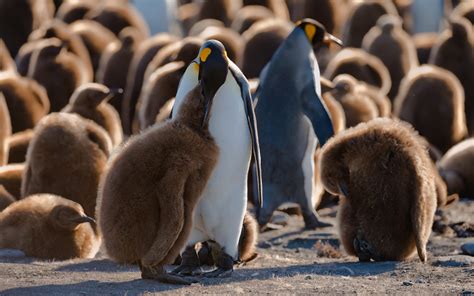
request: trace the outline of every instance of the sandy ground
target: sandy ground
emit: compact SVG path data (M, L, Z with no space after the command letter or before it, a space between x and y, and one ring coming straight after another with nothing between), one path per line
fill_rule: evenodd
M403 262L359 263L356 258L345 255L340 248L335 227L314 231L302 231L303 222L301 218L292 216L286 228L266 232L261 235L257 259L245 266L237 267L232 276L224 279L202 279L200 283L189 286L180 286L166 285L148 280L141 280L138 268L131 266L120 266L110 261L101 253L93 260L72 260L60 262L46 262L20 256L10 251L0 251L0 295L138 295L162 292L172 294L296 294L378 294L382 293L399 294L451 294L474 295L474 257L463 255L459 246L466 242L473 242L474 238L459 238L454 235L445 235L433 234L428 247L430 255L429 262L425 264L420 263L418 258ZM464 221L473 223L474 201L461 201L446 210L446 215L449 223ZM318 248L314 245L329 244L342 253L341 258L330 258L318 255ZM335 223L335 207L321 211L325 220Z

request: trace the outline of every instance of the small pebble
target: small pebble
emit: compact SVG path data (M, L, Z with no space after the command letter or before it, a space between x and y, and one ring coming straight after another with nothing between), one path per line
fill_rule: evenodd
M307 277L306 275L304 279L307 280L311 280L312 278L312 276L311 275L307 275Z
M461 246L461 248L464 254L472 256L474 256L474 242L469 242L471 243L466 243Z
M414 284L412 282L408 281L404 281L403 284L403 286L411 286Z

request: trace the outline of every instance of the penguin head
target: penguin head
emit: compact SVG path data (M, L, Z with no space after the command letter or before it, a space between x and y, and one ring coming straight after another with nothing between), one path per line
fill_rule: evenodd
M229 62L226 51L222 43L216 40L208 40L201 47L197 58L193 61L196 65L198 72L198 80L202 93L206 100L205 109L205 115L203 121L203 126L209 119L209 114L214 96L218 90L225 82L228 72Z
M301 20L296 24L298 28L302 29L307 37L309 42L314 46L319 46L317 45L325 44L329 45L331 43L335 43L342 47L343 45L342 41L326 31L325 27L320 22L308 18L304 18L306 19Z
M77 106L87 107L93 109L95 108L103 102L105 102L119 94L123 94L123 90L120 88L109 88L104 85L96 83L86 83L77 88L71 96L70 103Z
M73 231L82 223L95 223L95 219L92 218L84 214L80 205L75 203L69 204L61 204L54 207L50 213L48 219L52 226L58 229Z

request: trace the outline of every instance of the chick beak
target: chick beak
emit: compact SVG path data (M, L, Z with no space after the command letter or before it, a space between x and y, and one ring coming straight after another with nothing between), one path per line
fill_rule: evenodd
M331 43L335 43L341 47L343 47L343 45L342 41L333 35L328 33L326 33L323 41L326 45L330 45Z
M82 216L81 216L75 219L74 222L79 223L77 224L86 223L90 223L95 224L96 222L96 220L95 219L85 215L84 215Z

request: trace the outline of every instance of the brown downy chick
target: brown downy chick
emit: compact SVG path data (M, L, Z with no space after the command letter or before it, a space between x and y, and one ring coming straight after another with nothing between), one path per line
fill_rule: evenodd
M32 138L34 133L33 129L29 129L11 135L7 140L8 150L9 151L8 156L8 164L23 163L26 161L26 155L29 144Z
M6 190L18 200L22 197L21 192L21 188L24 169L24 164L11 164L0 167L0 185L4 186Z
M91 224L95 222L93 218L85 215L81 206L75 202L52 194L38 194L27 197L12 204L0 213L0 248L20 249L28 256L43 259L50 259L63 260L75 258L93 258L99 250L100 244L100 239L95 233Z
M358 257L360 261L404 260L412 256L416 250L422 263L427 261L426 245L430 234L437 203L437 196L431 161L426 149L418 135L410 125L396 120L378 118L345 131L330 139L322 149L320 166L322 184L330 193L342 196L338 217L342 244L347 252Z
M394 115L403 120L412 124L416 130L432 144L443 152L446 152L450 147L464 139L467 135L467 130L464 109L464 98L463 89L459 81L451 72L435 66L429 65L425 65L418 68L412 69L402 81L399 93L394 102Z
M257 5L251 5L242 7L238 10L230 27L236 32L242 35L246 31L255 23L266 19L273 18L274 16L271 10L263 6Z
M111 161L100 186L98 210L100 230L103 234L105 247L109 256L115 261L123 263L134 263L138 261L142 271L142 277L176 284L190 284L186 279L165 273L164 265L173 263L186 243L192 227L193 211L218 159L218 149L208 131L208 117L206 118L208 100L203 95L199 85L188 93L176 117L164 123L150 128L130 140L119 153Z
M352 48L345 48L336 54L329 62L324 72L325 77L331 80L340 74L349 74L358 80L379 88L381 93L385 95L389 93L391 86L391 80L389 71L380 59L360 49Z
M122 129L119 115L115 109L107 102L110 100L115 100L117 96L123 93L122 89L110 89L102 84L94 83L86 83L77 88L71 96L69 104L64 107L60 112L75 113L93 121L107 131L111 139L114 146L119 145L123 139Z
M4 96L0 91L0 166L7 164L9 155L8 144L7 140L11 135L12 131L9 111Z
M102 55L99 67L97 71L96 81L110 88L118 88L125 89L127 81L127 77L132 59L135 51L141 41L141 37L136 29L131 27L128 27L121 31L119 35L120 42L110 44ZM123 95L118 95L110 104L116 109L119 114L121 113Z
M40 119L48 113L50 109L49 99L45 89L42 86L32 79L19 76L14 73L2 73L0 76L0 92L3 94L9 110L12 130L12 133L20 132L34 127Z
M16 201L15 197L8 192L3 185L0 185L0 212Z
M125 135L130 135L132 131L132 127L131 123L134 116L135 110L130 106L136 106L143 85L145 72L149 64L158 52L166 46L176 41L176 38L166 33L161 33L143 41L139 46L132 59L128 73L124 97L122 103L122 107L121 120Z
M106 131L92 121L75 114L61 113L52 113L40 121L36 128L27 153L26 162L22 185L22 197L38 193L49 193L59 195L81 204L86 214L91 217L95 217L95 210L99 180L105 169L106 163L112 147L112 143Z
M451 29L443 32L431 53L429 62L440 67L451 71L459 80L464 88L465 98L465 104L464 108L466 116L466 122L470 135L474 135L474 84L472 83L474 80L474 44L472 26L466 19L452 19L450 22Z
M377 26L373 27L365 36L362 44L362 48L369 53L379 58L387 68L390 74L392 83L388 96L393 100L398 92L400 82L410 69L417 67L418 63L416 49L411 37L403 30L402 26L401 19L392 15L383 15L377 22Z
M473 169L474 163L474 139L470 138L459 143L449 149L443 157L438 163L438 167L441 175L447 184L448 190L448 194L458 194L463 197L467 197L474 200L474 173Z
M34 79L46 89L48 96L50 100L51 112L57 112L67 104L71 95L77 87L92 80L81 59L66 50L61 41L55 38L40 41L32 55L27 77Z
M261 6L266 8L270 10L275 17L280 19L287 20L290 18L289 9L285 0L243 0L243 7L252 6Z

